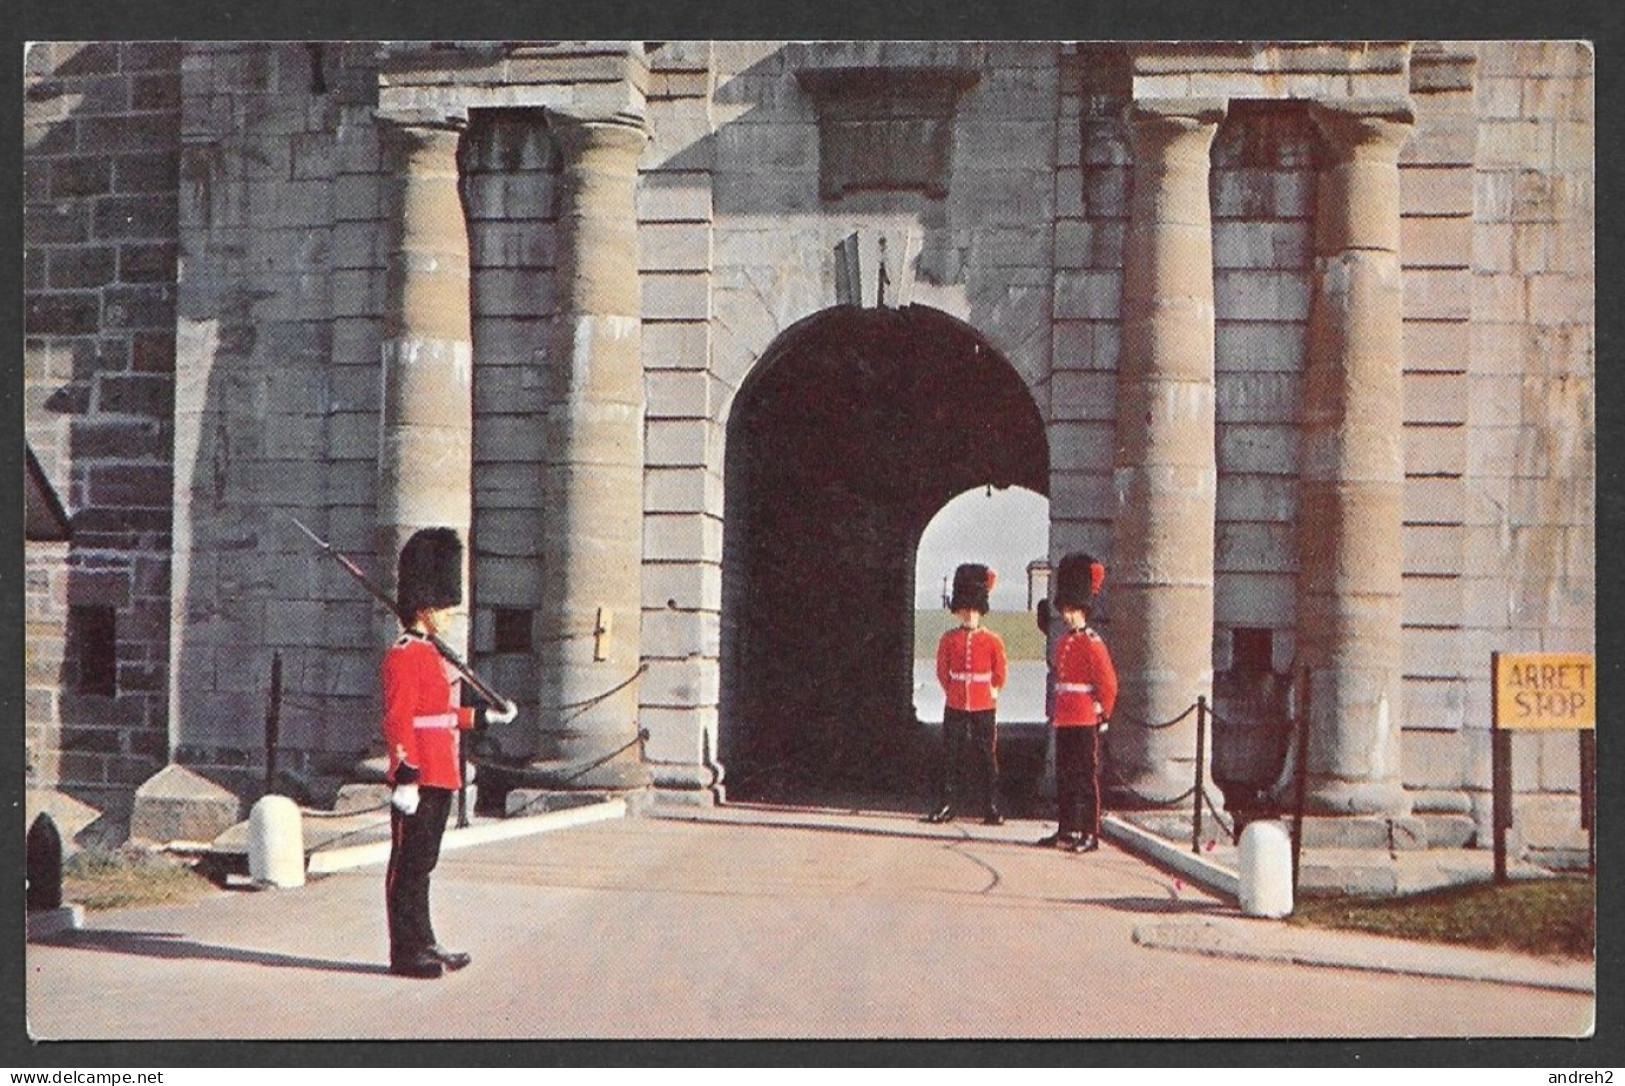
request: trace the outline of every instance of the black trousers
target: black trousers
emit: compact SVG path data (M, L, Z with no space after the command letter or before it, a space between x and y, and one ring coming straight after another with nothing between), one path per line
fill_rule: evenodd
M419 806L413 815L405 815L398 809L391 807L392 847L386 875L386 900L391 962L410 960L437 943L430 916L430 877L437 864L443 835L455 792L449 789L421 786Z
M992 815L998 812L999 777L995 713L993 709L974 711L946 707L944 711L944 755L942 803L952 807L962 792L964 765L969 760L974 772L974 786L983 806L984 814Z
M1063 835L1085 834L1098 836L1100 823L1099 750L1099 728L1095 726L1065 726L1054 728L1059 832Z

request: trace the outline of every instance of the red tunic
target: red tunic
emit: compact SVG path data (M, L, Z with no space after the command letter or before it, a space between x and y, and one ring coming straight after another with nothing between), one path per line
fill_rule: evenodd
M1089 626L1079 630L1069 630L1056 646L1054 671L1055 685L1052 719L1055 727L1095 726L1112 715L1117 695L1117 676L1108 650L1103 640Z
M962 626L946 632L940 640L937 655L937 676L946 693L946 706L958 710L977 711L995 708L996 692L1006 683L1007 669L1005 647L999 635L984 628L969 629Z
M383 715L382 728L388 751L390 780L403 762L420 770L419 785L456 790L461 785L459 758L459 730L473 727L475 709L457 706L459 681L453 682L455 673L424 635L406 632L387 652L382 665Z

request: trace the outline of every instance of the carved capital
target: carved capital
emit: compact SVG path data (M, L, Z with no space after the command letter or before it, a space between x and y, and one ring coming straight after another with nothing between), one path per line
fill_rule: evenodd
M1389 99L1367 100L1352 99L1338 102L1317 101L1311 104L1309 113L1333 164L1358 159L1397 160L1399 151L1414 127L1414 111L1409 99Z

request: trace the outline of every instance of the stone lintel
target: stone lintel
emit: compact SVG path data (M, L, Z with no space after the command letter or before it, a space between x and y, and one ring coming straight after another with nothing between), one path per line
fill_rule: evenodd
M438 130L460 132L466 127L468 119L467 108L448 101L442 105L400 101L386 102L381 94L380 105L374 109L374 116L379 123L406 134L415 129Z
M533 43L388 43L380 53L379 116L467 119L470 111L497 109L543 109L584 119L626 119L641 124L645 115L649 65L641 42L537 42Z
M1131 43L1127 49L1135 75L1234 73L1345 73L1374 74L1403 72L1410 46L1404 41L1375 41L1279 42L1255 41L1175 41Z
M1476 72L1477 60L1475 53L1438 42L1419 42L1413 48L1410 62L1409 85L1412 93L1420 94L1473 89Z

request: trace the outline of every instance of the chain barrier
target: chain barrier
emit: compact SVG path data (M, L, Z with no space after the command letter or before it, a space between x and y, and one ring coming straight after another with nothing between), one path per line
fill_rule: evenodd
M538 712L559 712L571 710L580 710L574 715L579 716L588 709L607 700L636 681L649 670L648 663L642 663L628 678L598 695L576 702L538 709ZM575 719L573 716L566 719Z
M640 728L634 737L620 747L584 766L561 781L559 787L566 786L593 770L606 763L635 746L641 746L649 737L649 732L645 729ZM505 817L517 817L526 814L538 804L546 800L547 796L541 796L527 803L517 811L509 813ZM644 759L640 748L640 760Z
M1115 724L1124 724L1144 730L1152 731L1165 729L1178 724L1197 710L1198 704L1193 702L1188 708L1175 717L1163 722L1153 724L1142 721L1115 719L1109 723Z
M1171 806L1182 803L1193 796L1195 792L1194 786L1177 796L1169 799L1160 799L1148 796L1137 791L1124 780L1118 772L1107 748L1103 748L1106 755L1100 762L1115 784L1114 790L1120 794L1126 794L1133 799L1149 807Z
M587 773L648 739L649 733L644 729L640 729L635 737L620 747L584 766L561 781L560 786L568 785ZM387 801L377 805L343 812L315 810L299 806L300 813L306 817L336 819L372 814L388 810L392 804ZM370 824L331 839L310 850L312 854L327 851L359 835L370 832L376 828L376 824ZM540 797L505 817L517 817L526 814L547 797Z
M629 686L648 671L648 664L643 663L627 678L604 692L582 700L546 708L547 712L574 711L563 722L572 720ZM387 811L392 804L388 800L374 805L348 810L324 810L297 805L302 817L320 820L335 820L359 817ZM642 745L649 737L648 730L640 728L631 740L605 755L587 764L562 780L558 786L566 786L633 747ZM528 764L525 760L504 756L495 740L490 739L496 753L469 759L476 765L490 764L510 769L522 768ZM282 694L278 699L280 704L318 714L323 706L299 697ZM329 850L351 838L374 829L374 825L369 825L334 838L312 849L312 853ZM537 799L508 817L526 814L542 799Z

